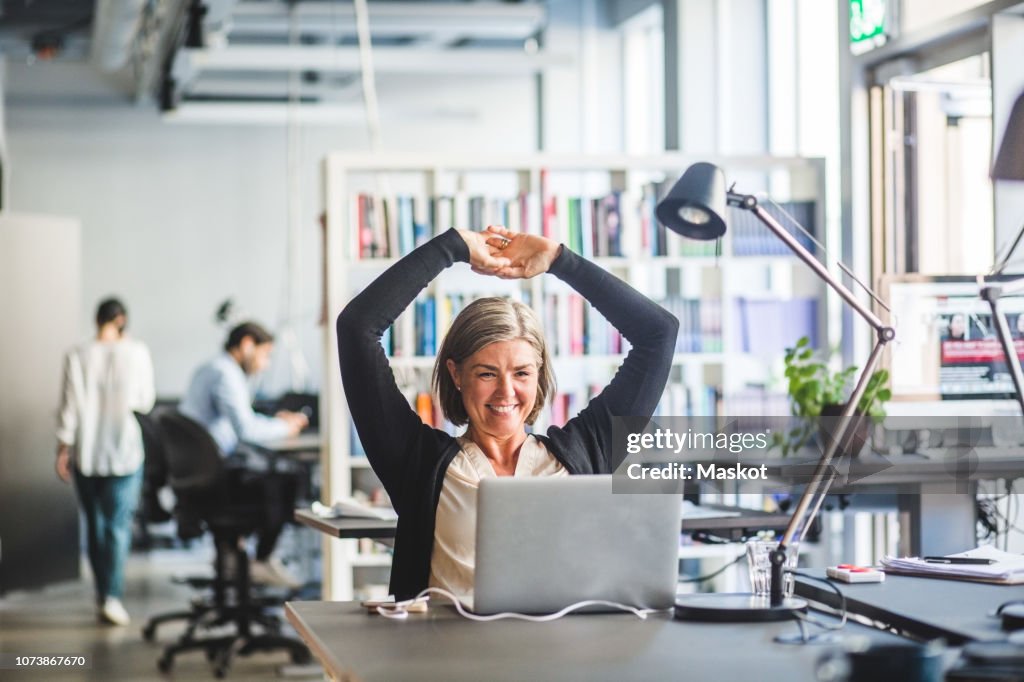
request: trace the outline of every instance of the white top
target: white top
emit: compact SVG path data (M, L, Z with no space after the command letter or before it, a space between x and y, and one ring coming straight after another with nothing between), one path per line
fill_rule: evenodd
M61 401L58 417L57 437L60 443L70 446L72 457L78 469L86 476L121 476L134 473L142 463L144 455L141 433L132 411L147 413L152 409L155 400L154 373L150 353L142 342L127 337L117 341L104 342L93 340L72 348L65 354Z
M453 458L446 472L436 510L434 540L429 585L446 589L458 595L472 595L474 586L477 493L480 479L497 476L489 460L474 442L465 438L457 438L462 450ZM522 445L514 474L515 477L551 476L569 476L568 471L554 457L541 441L530 434Z

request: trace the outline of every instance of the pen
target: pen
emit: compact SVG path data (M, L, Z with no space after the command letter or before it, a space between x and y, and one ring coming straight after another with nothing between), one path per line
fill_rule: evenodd
M959 564L984 565L990 565L997 562L992 559L961 557L952 557L931 556L924 557L924 561L930 563Z

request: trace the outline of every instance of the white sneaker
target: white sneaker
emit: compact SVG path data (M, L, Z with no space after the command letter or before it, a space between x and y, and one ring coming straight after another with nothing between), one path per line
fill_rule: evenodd
M107 597L99 608L98 615L100 621L113 625L124 626L130 624L131 620L128 613L119 599L114 597Z
M250 567L252 583L295 589L301 588L304 583L291 573L278 558L272 557L266 561L253 560Z

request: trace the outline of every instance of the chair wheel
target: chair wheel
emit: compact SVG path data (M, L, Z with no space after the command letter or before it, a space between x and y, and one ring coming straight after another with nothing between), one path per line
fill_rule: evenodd
M227 674L227 670L226 667L217 666L214 670L214 676L219 679L225 678Z
M144 640L150 642L154 641L155 637L155 626L151 625L147 625L142 628L141 634Z
M170 672L173 666L173 659L166 656L161 656L157 662L157 666L160 671L164 673Z

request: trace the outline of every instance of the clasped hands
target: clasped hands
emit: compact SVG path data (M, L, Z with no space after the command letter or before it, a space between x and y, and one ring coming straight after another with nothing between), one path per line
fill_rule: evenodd
M518 233L501 226L490 225L484 232L458 230L469 248L471 269L475 272L505 279L527 279L546 272L560 252L561 247L558 243L539 235Z

